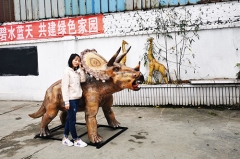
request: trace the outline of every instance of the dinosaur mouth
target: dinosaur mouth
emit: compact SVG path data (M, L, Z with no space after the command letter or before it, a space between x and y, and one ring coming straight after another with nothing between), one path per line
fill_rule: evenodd
M134 91L137 91L141 89L139 86L139 84L142 84L144 80L144 75L143 77L142 72L139 77L135 80L133 81L132 86Z
M139 84L138 85L136 80L135 80L132 85L133 89L135 90L139 90L140 89Z

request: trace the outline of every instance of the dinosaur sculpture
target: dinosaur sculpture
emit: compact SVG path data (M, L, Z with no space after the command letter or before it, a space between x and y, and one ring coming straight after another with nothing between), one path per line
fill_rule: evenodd
M128 46L128 41L127 43L124 39L122 42L122 52L123 54L126 53L127 50L126 49L125 45L127 44ZM126 57L128 56L124 56L122 60L120 62L121 64L126 65Z
M128 52L131 49L129 48L126 53L121 55L117 57L121 49L121 46L115 54L108 62L98 54L97 54L96 50L86 50L81 53L82 68L86 70L87 76L88 74L86 83L82 83L83 94L83 98L81 98L79 109L78 111L85 111L85 118L88 134L89 141L93 143L97 143L102 141L102 137L98 134L96 116L101 106L109 126L117 127L121 124L116 120L113 110L112 111L113 98L112 94L116 92L120 91L124 89L129 89L135 91L140 90L139 84L143 83L144 78L141 72L139 71L140 67L140 61L135 68L131 68L126 66L119 63L122 59ZM53 84L47 89L44 100L41 106L38 111L32 114L28 115L33 118L37 118L42 117L40 128L40 136L49 136L50 132L48 128L48 124L55 118L60 110L60 118L63 125L66 122L67 112L65 109L62 97L61 88L61 79Z
M149 42L148 56L149 66L149 73L148 77L147 84L152 84L152 81L153 71L159 71L161 75L160 80L159 78L159 83L161 83L164 78L166 84L168 84L167 74L167 70L165 66L157 61L156 60L154 57L152 52L153 48L153 42L154 38L150 37L147 41Z

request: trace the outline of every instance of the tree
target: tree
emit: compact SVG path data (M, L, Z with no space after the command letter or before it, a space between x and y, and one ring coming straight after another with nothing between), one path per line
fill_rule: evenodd
M189 67L193 68L195 73L196 68L190 64L192 64L189 55L195 58L195 54L192 51L192 45L196 38L199 39L198 30L199 32L199 26L202 22L200 15L194 15L194 18L192 14L189 10L188 11L186 6L180 7L179 6L177 12L175 7L171 8L162 8L154 10L155 16L155 26L153 34L157 36L154 44L153 53L154 57L158 60L162 60L166 62L168 73L169 75L169 64L175 64L175 68L174 70L177 83L181 82L181 78L182 70L185 70L185 74L188 71L183 67ZM144 53L142 60L146 66L147 60L147 53ZM142 30L146 30L142 22L140 21L144 19L140 17L139 24ZM174 56L174 58L169 59L169 56ZM164 42L162 43L159 42L163 39Z

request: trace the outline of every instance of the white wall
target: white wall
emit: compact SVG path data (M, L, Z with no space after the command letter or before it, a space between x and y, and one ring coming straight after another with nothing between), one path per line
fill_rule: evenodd
M2 43L0 44L0 48L16 47L23 46L37 46L38 54L38 58L39 76L0 76L0 100L35 100L39 101L43 100L46 89L53 83L62 77L63 70L67 65L67 61L70 54L75 52L79 53L85 49L95 49L108 61L121 45L122 40L126 40L132 47L127 57L127 65L134 68L141 59L143 53L146 52L145 47L146 40L150 36L154 37L154 34L144 34L139 31L120 33L115 32L105 29L110 26L111 21L119 20L119 16L124 16L130 19L129 13L115 13L105 15L104 24L105 34L101 35L86 37L78 37L77 41L75 37L71 37L60 39L46 40L26 42ZM196 57L191 59L192 65L196 65L196 72L194 73L192 68L186 67L187 71L187 74L182 73L182 79L201 79L224 78L235 78L239 68L234 67L236 63L240 63L240 22L236 21L229 24L222 24L211 26L202 26L202 30L199 31L200 39L195 42L192 50ZM235 17L236 9L233 11L229 6L233 3L237 9L237 13L240 13L240 3L234 2L230 2L215 15L218 17L224 17L227 9L228 16L233 12L231 17ZM198 5L198 8L192 12L197 12L200 6L207 8L219 8L223 3L216 4L204 5ZM141 70L143 74L147 75L148 69L142 65ZM171 76L174 76L174 66L173 63L170 67ZM119 22L119 25L125 26L125 23ZM130 26L134 28L135 25L133 21ZM151 11L147 11L146 16L151 13ZM213 15L208 20L214 20Z

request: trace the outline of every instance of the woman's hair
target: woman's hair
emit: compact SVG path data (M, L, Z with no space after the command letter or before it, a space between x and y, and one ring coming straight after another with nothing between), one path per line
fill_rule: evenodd
M78 54L74 53L70 55L68 62L68 66L72 68L73 67L72 62L73 60L76 56L80 58L80 56ZM79 68L78 66L77 69Z

